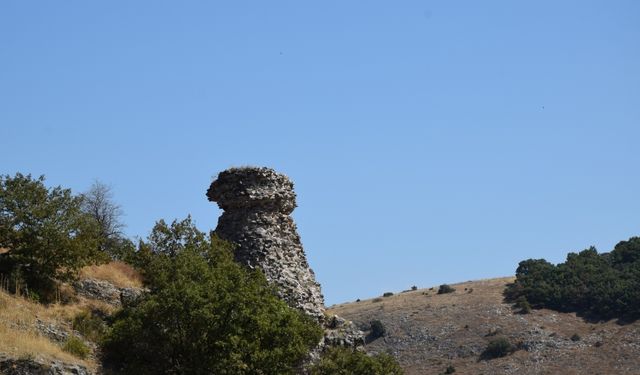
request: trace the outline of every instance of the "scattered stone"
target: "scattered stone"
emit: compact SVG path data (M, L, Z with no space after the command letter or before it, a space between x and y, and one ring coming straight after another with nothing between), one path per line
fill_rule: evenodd
M52 323L47 323L37 318L35 322L35 327L39 332L39 333L53 341L60 343L66 341L69 335L66 330Z
M325 327L325 333L322 346L327 347L341 346L348 347L358 347L365 344L365 334L353 322L340 317L336 315L333 315L326 319L324 327Z
M83 366L75 364L69 364L58 361L53 361L49 363L44 363L43 361L32 358L21 358L17 359L9 357L3 354L0 354L0 374L7 375L91 375L91 373Z

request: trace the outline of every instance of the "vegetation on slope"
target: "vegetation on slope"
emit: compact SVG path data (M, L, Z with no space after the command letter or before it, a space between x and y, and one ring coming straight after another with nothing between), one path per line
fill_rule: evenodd
M71 194L71 190L58 187L49 189L44 184L44 176L37 179L17 173L14 177L0 175L0 248L8 248L7 252L0 254L0 271L9 283L8 289L21 293L28 293L32 298L49 300L54 297L56 281L67 281L73 279L81 267L99 261L101 257L97 251L100 240L97 223L81 210L82 198Z
M531 259L520 262L516 272L516 281L508 287L505 293L508 300L514 301L523 297L535 308L543 307L566 312L578 312L591 318L602 319L618 318L624 320L635 320L640 318L640 237L634 237L626 241L619 242L610 253L598 254L597 250L592 247L577 253L570 253L564 263L554 265L543 259Z
M313 366L310 371L311 375L402 375L404 372L395 359L391 356L387 354L378 354L373 356L369 356L363 352L347 348L330 348L323 356L320 361Z
M96 368L94 359L80 360L74 355L63 350L62 343L56 342L43 335L42 331L38 329L38 321L42 322L39 326L54 326L69 334L71 330L65 329L76 314L83 311L100 308L85 302L69 305L51 304L46 306L8 293L0 289L0 352L15 358L35 358L45 360L56 360L71 363L78 363L89 368Z

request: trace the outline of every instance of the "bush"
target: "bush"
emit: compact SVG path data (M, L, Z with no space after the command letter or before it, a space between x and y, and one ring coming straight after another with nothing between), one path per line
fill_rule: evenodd
M63 350L79 358L84 359L90 354L90 350L83 341L78 338L74 336L70 336L66 341L63 346Z
M414 285L414 286L411 287L412 292L413 291L415 291L419 288L418 287Z
M370 322L370 331L371 329L370 335L372 339L374 339L385 336L386 332L386 328L383 323L379 320L374 320Z
M319 362L314 365L310 369L311 375L402 375L404 372L395 359L391 356L387 354L380 354L373 356L369 356L363 352L346 348L330 348L322 357Z
M516 299L514 307L518 309L519 309L519 313L524 314L529 314L532 310L532 308L525 296L521 296Z
M454 288L447 284L443 284L439 286L439 288L437 294L444 294L451 293L455 292L455 288Z
M207 236L197 230L189 218L181 222L174 222L169 226L161 221L155 226L148 243L140 244L149 251L144 270L146 284L150 291L132 305L126 307L115 317L113 326L106 338L104 347L108 364L116 371L139 374L201 374L205 373L224 374L293 374L295 368L320 341L322 331L318 324L299 311L289 308L274 292L261 272L247 270L233 260L231 246L213 235Z
M572 340L570 341L576 342L581 340L581 336L580 336L577 334L573 334L570 339Z
M383 295L383 297L389 297L393 295L395 293L391 292L385 292Z
M47 300L52 298L55 291L56 281L69 281L74 279L81 267L105 259L98 251L99 238L97 224L81 210L82 197L72 196L71 190L58 187L49 189L44 184L44 176L37 179L17 173L14 177L6 175L0 177L0 248L10 249L0 255L0 274L10 275L12 282L10 289L19 292L29 290L37 293L38 299Z
M79 332L86 338L94 342L99 342L103 337L106 332L106 325L104 321L99 317L95 315L88 311L83 311L76 315L73 320L72 325L73 329Z
M444 373L445 374L452 374L456 372L455 367L453 365L449 365L446 369Z
M487 347L484 351L481 356L484 359L490 359L502 357L509 355L515 351L515 348L506 338L503 337L494 339L489 342Z
M516 272L516 281L505 289L505 296L508 301L517 301L521 296L534 307L543 307L565 312L576 312L592 318L603 319L617 318L630 321L640 318L640 237L634 237L626 241L619 242L610 253L598 254L597 250L592 247L577 253L569 253L565 262L557 265L552 264L543 259L531 259L520 262Z

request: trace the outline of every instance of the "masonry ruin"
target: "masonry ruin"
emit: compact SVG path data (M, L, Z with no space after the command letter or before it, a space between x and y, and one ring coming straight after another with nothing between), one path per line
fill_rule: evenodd
M296 195L293 190L293 184L288 177L268 168L249 167L245 168L234 168L221 172L218 177L210 186L207 192L208 199L217 203L224 212L220 217L215 231L222 239L238 244L235 255L237 261L251 268L256 267L262 270L269 282L275 284L280 295L290 306L301 310L321 322L324 320L324 301L319 284L307 261L295 224L290 215L296 207Z

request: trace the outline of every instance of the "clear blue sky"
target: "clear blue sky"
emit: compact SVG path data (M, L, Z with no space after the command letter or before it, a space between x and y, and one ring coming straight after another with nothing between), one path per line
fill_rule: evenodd
M116 201L124 207L128 235L145 237L156 219L182 218L191 213L201 229L214 229L220 212L204 195L213 176L229 166L264 165L288 174L296 184L299 207L294 214L310 262L322 284L328 304L375 296L387 291L513 274L519 260L544 257L553 262L563 261L566 253L594 245L603 251L640 231L640 2L636 1L193 1L4 1L0 5L0 173L46 174L49 185L62 185L83 192L96 178L113 186Z

